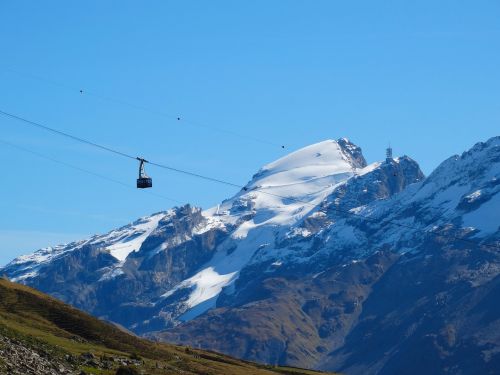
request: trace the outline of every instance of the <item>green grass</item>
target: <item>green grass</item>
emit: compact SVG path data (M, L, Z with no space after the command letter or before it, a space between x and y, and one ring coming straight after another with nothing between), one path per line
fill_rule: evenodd
M154 375L179 373L181 369L187 374L231 374L236 375L261 374L313 375L318 373L313 371L284 367L266 366L239 360L221 354L200 350L195 350L173 345L156 343L142 339L125 332L110 324L99 320L44 294L24 286L0 278L0 334L15 339L36 350L48 353L54 358L62 360L69 354L78 358L82 353L91 352L97 357L141 358L146 363L140 368L148 374ZM82 364L80 369L92 374L109 375L114 374L117 369L105 370L87 367Z

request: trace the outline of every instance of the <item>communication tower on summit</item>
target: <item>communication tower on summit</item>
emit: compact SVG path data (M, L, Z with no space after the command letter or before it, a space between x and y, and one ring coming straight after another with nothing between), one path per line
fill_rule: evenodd
M392 161L393 160L393 156L392 149L389 143L389 147L386 150L386 162L388 163Z

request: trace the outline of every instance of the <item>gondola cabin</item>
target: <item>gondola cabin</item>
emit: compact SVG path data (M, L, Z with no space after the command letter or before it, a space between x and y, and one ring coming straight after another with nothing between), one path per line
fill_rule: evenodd
M147 188L151 188L152 186L152 178L146 175L144 167L144 163L148 162L146 160L141 158L136 158L140 161L139 172L139 176L137 180L137 188L142 189Z

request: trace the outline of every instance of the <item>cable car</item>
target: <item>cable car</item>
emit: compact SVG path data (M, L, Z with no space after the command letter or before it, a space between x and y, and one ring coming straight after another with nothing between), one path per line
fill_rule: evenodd
M144 168L144 163L148 163L146 162L148 161L142 158L138 158L136 159L140 161L139 172L139 177L137 180L137 187L138 189L151 188L152 186L152 178L146 175Z

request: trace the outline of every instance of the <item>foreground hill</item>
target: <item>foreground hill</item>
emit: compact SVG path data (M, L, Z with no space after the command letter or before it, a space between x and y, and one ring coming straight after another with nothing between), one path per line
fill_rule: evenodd
M109 324L98 320L55 299L27 287L0 278L0 374L83 374L115 374L118 368L137 369L138 373L149 374L260 374L264 375L281 374L299 375L315 374L311 371L288 368L280 368L261 366L210 352L151 342L127 333Z

